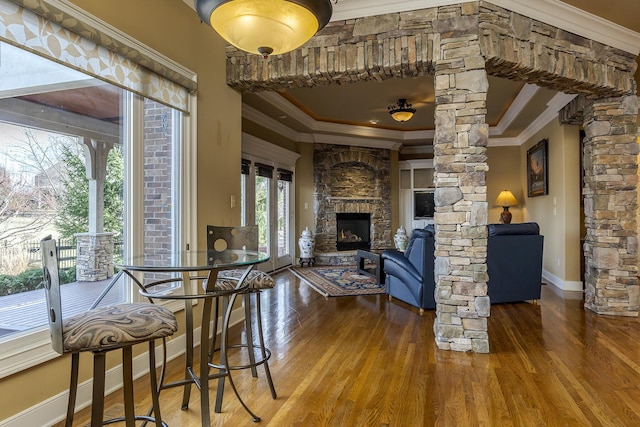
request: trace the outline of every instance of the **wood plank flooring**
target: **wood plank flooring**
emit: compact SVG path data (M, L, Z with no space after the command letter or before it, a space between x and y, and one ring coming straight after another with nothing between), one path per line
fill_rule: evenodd
M617 318L598 316L583 309L582 293L560 291L545 284L539 304L521 303L492 306L489 324L491 354L460 353L438 350L434 342L433 325L435 312L427 312L421 317L416 309L397 301L389 302L384 295L355 297L324 298L286 270L276 276L276 287L262 295L267 345L273 352L270 366L279 398L272 401L263 371L256 380L247 372L237 372L234 377L242 395L262 420L258 425L271 426L634 426L640 425L640 321L636 318ZM180 390L170 389L161 394L163 417L169 426L200 426L199 401L194 391L189 410L180 411ZM249 426L254 424L227 387L222 414L211 413L212 425ZM136 397L140 411L149 406L150 399L146 391L147 377L136 382ZM107 415L121 414L120 393L115 393L107 399ZM181 376L183 362L180 358L169 363L169 375L173 380ZM76 425L88 424L89 410L85 409L76 415Z

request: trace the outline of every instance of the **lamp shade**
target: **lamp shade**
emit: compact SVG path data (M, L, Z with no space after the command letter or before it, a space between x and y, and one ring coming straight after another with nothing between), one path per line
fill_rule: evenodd
M411 119L416 111L412 106L406 99L398 99L398 103L388 107L389 112L393 119L399 122L405 122Z
M196 0L195 4L198 15L205 22L209 23L225 40L239 49L251 53L260 53L266 58L271 54L281 54L294 50L308 41L313 35L327 24L332 14L332 6L330 0Z
M518 201L517 200L514 196L511 191L507 190L502 190L496 199L495 204L496 206L507 207L513 206L517 206L518 205Z

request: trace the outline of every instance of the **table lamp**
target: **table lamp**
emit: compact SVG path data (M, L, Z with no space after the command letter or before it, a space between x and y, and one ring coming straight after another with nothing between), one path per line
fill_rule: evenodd
M509 207L518 205L518 202L510 190L502 190L495 201L495 205L504 207L500 215L500 222L505 224L509 224L511 222L512 216L511 212L509 212Z

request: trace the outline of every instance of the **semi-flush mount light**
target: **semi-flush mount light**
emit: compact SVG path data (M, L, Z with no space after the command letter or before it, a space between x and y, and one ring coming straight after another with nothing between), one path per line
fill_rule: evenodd
M331 0L195 0L195 7L200 18L211 25L225 40L239 49L251 53L259 53L265 58L272 54L282 54L293 50L304 44L329 22L332 14L332 7Z
M397 105L392 105L388 107L390 113L393 119L399 122L405 122L411 119L416 111L412 106L406 99L399 99Z

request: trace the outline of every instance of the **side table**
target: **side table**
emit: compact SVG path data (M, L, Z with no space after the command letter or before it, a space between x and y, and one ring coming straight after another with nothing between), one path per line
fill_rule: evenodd
M357 273L367 275L376 278L378 284L385 284L384 265L384 261L381 257L381 255L386 249L365 250L357 248L356 257ZM365 268L365 263L367 260L374 264L373 270Z

